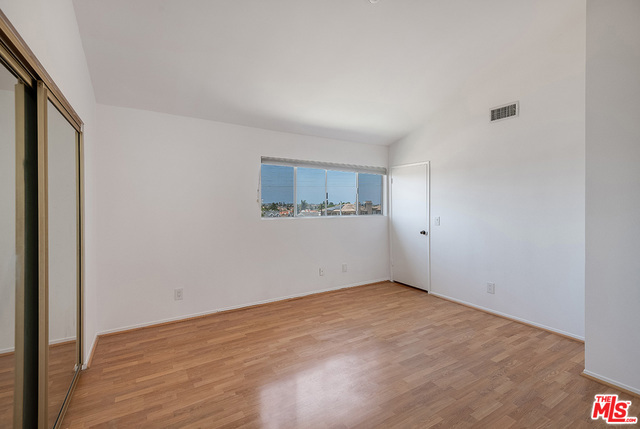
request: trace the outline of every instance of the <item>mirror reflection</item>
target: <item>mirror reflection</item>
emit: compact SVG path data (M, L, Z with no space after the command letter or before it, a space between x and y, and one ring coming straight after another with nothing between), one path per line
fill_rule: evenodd
M78 224L77 183L77 133L50 101L48 107L48 208L49 266L49 347L48 372L49 428L54 426L77 370L77 313L78 267L78 239L77 228Z
M17 79L0 64L0 427L11 427L13 423L13 410L15 371L15 316L16 268L16 174L15 168L16 158L15 148L16 142L15 131L16 127L15 106L15 86Z

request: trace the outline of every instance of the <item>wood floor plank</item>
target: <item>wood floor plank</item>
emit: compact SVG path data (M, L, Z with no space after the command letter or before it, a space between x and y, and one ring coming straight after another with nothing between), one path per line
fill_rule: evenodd
M0 354L0 428L10 427L13 423L14 391L15 375L15 357L13 352Z
M101 337L94 354L92 365L81 377L62 426L68 428L264 428L343 428L590 427L608 427L602 420L592 422L589 417L595 393L614 393L633 402L630 415L640 415L640 403L634 398L580 376L584 366L584 344L563 337L465 307L401 285L385 282L290 300Z

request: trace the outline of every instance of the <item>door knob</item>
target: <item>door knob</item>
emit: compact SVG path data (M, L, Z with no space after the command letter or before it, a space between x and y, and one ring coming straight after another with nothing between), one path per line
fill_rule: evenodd
M424 230L423 230L419 232L421 233L419 234L423 235L427 235L427 232Z

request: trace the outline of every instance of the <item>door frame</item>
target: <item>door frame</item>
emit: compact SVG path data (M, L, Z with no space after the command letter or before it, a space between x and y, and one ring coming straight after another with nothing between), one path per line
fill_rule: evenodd
M431 222L430 209L431 205L430 200L430 174L431 170L429 161L394 165L389 168L388 183L387 185L389 190L389 216L388 223L389 245L390 259L389 263L390 271L390 279L394 283L393 262L394 253L393 250L393 243L391 231L391 223L393 219L393 175L394 169L405 167L410 167L422 165L426 165L426 188L426 200L427 204L426 211L428 231L427 240L427 270L426 287L425 291L429 293L431 292Z

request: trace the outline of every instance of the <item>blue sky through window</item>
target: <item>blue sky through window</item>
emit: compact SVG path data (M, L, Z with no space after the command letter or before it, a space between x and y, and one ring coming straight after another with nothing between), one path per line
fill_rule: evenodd
M332 202L336 204L341 203L339 202L356 204L356 173L354 172L335 171L329 170L327 173L327 185L328 199L330 203Z
M310 168L297 167L297 202L299 203L303 200L310 204L323 204L325 197L325 170Z
M382 175L372 174L360 173L358 178L359 186L359 200L361 204L367 201L371 201L373 205L377 205L381 204L382 190Z
M356 173L331 170L327 171L326 186L325 190L325 170L321 169L297 167L297 201L305 200L310 204L322 204L325 192L329 192L329 202L338 203L356 203ZM261 169L261 195L263 204L278 203L293 204L294 198L294 167L262 164ZM382 186L382 175L359 173L358 181L361 205L366 201L372 201L373 205L381 204Z
M262 204L278 203L293 204L294 196L293 194L294 190L294 168L289 166L281 166L262 164L261 169Z

